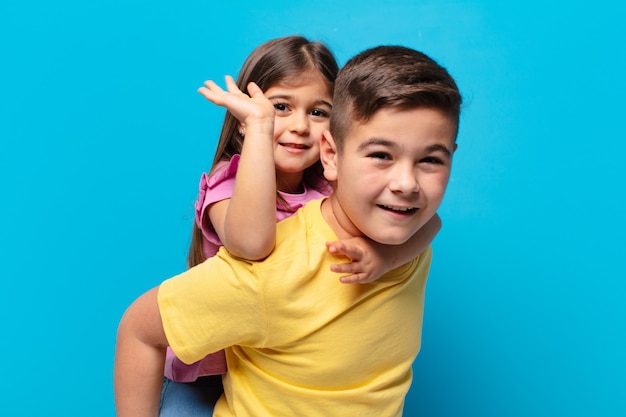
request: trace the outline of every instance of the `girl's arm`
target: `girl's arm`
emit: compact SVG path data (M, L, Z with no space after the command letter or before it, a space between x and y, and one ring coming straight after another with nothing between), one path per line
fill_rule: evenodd
M331 271L346 274L339 279L344 283L366 283L374 281L387 272L409 262L423 252L431 243L441 228L441 218L436 214L404 244L393 246L379 244L369 239L358 237L346 240L326 243L330 254L348 257L351 262L331 265Z
M254 82L248 85L249 96L238 89L232 77L226 76L227 91L223 90L212 81L207 81L204 87L198 90L202 95L215 104L224 107L234 115L242 124L245 134L232 197L209 206L208 211L209 218L216 232L223 244L233 255L247 259L256 260L264 258L273 250L276 236L276 179L273 144L274 119L275 113L274 106L264 95L261 89Z
M162 325L157 302L158 287L149 291L140 297L128 308L123 317L118 328L114 366L114 389L116 413L117 417L157 417L159 412L160 394L163 381L163 371L167 342Z

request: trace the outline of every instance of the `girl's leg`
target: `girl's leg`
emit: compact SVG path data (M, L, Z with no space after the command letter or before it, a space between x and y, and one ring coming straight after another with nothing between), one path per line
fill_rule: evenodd
M176 383L164 377L159 417L212 417L214 406L217 401L223 392L222 381L222 375L200 377L193 383Z

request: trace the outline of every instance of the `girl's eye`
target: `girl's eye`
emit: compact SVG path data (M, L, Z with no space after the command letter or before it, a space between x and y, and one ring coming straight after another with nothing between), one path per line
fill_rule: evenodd
M288 110L288 106L286 104L282 103L275 103L274 106L275 109L280 112L283 112Z
M309 113L313 116L318 117L329 117L329 113L321 109L314 109Z

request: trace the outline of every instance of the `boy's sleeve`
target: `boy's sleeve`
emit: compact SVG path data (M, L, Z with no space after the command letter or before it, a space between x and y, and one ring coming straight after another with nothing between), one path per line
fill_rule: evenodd
M266 320L265 307L259 284L260 280L255 272L255 264L231 257L226 250L221 249L216 256L189 270L162 283L158 295L158 303L164 329L170 346L178 358L189 364L199 360L209 354L233 345L252 346L260 346L266 339Z

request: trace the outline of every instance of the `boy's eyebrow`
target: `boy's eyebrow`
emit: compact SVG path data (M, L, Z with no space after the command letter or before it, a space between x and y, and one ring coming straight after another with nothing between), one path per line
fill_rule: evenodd
M286 94L279 94L275 95L269 96L267 98L271 100L272 99L293 99L293 96ZM320 98L316 100L315 99L314 104L317 105L322 104L328 106L332 108L332 103L331 103L326 100Z
M365 149L370 146L378 145L388 147L393 147L398 146L392 141L380 138L372 138L368 140L364 142L363 142L358 146L357 151L361 151Z
M362 143L358 146L357 151L361 151L365 149L370 146L378 145L392 148L399 146L394 142L386 139L378 138L372 138ZM440 144L434 144L427 147L426 150L428 152L435 152L439 151L445 153L449 158L452 154L450 149L444 145Z
M447 147L443 145L439 144L435 144L428 147L427 146L427 151L429 152L433 152L440 151L446 154L446 156L451 156L452 154L451 150Z

